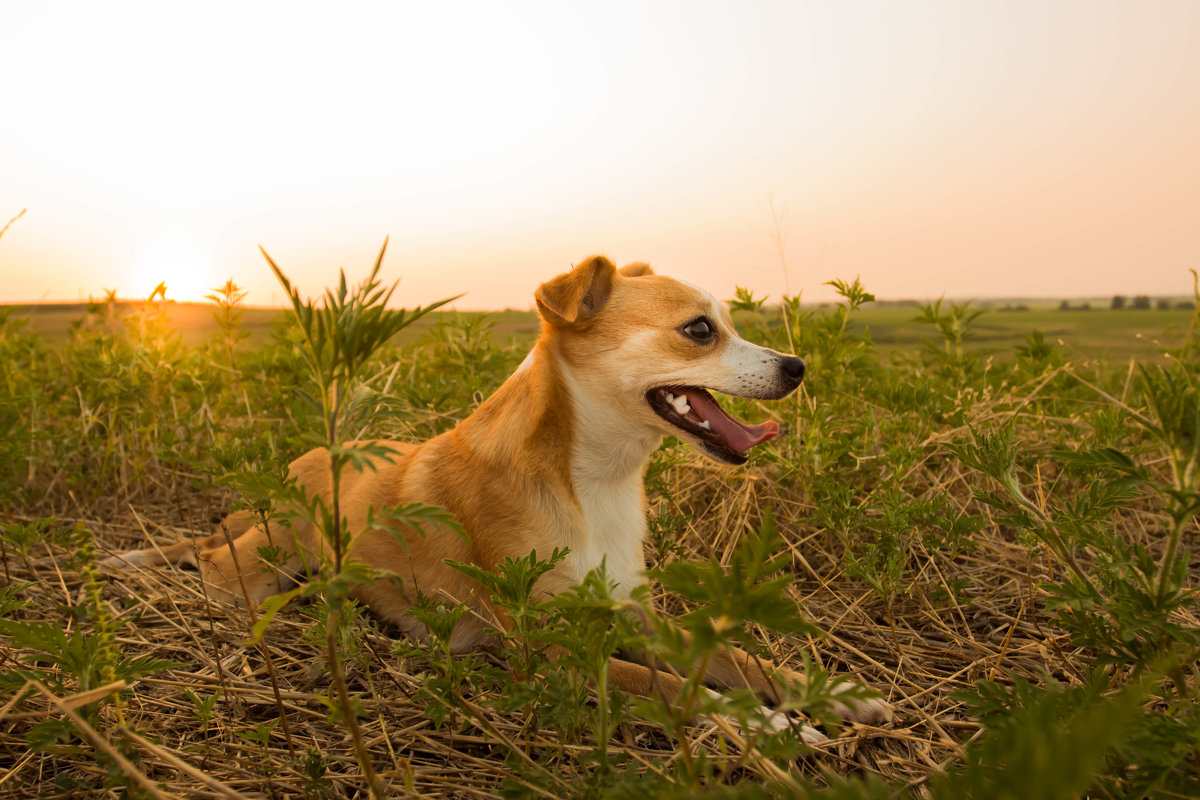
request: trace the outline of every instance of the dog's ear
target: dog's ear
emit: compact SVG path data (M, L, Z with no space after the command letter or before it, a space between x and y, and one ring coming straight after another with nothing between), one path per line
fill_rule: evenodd
M594 256L578 264L573 270L540 285L535 293L539 314L549 323L559 326L568 326L584 321L599 312L608 300L616 270L612 262L602 256Z
M639 277L655 274L649 264L642 262L635 262L622 267L618 271L623 277Z

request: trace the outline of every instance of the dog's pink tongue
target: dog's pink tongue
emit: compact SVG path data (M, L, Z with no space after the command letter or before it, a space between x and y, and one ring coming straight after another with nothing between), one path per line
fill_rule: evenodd
M775 437L779 432L779 425L771 419L757 425L748 425L735 419L725 412L708 393L686 391L687 400L692 409L701 419L709 421L712 431L720 435L733 450L744 453L754 446Z

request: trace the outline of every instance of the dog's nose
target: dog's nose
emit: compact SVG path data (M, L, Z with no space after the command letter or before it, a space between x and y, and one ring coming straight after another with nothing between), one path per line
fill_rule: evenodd
M780 366L785 375L797 385L802 381L805 373L805 363L801 358L793 356L787 356L782 359Z

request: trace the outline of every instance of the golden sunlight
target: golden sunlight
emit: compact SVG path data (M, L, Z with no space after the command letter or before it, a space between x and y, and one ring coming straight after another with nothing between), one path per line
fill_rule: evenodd
M205 297L224 282L215 266L197 253L184 250L167 248L149 252L138 264L131 277L131 281L127 286L119 287L119 296L131 299L146 299L158 284L165 282L167 287L166 298L180 302L205 302Z
M257 252L259 242L286 260L297 281L318 291L335 269L370 259L384 234L394 237L389 268L405 278L404 303L427 303L468 290L472 308L530 307L530 292L547 274L592 252L649 261L728 298L740 282L774 297L803 288L806 301L831 300L828 279L858 275L880 297L1058 296L1184 293L1200 244L1196 201L1200 174L1200 4L1060 1L1017 5L916 0L910 3L400 3L375 0L329 10L304 4L216 3L198 15L179 5L130 0L118 15L106 4L75 3L66 16L50 4L8 4L0 30L0 74L23 76L5 85L0 144L0 223L28 207L0 245L0 302L78 298L115 284L123 296L147 295L162 280L175 300L196 300L232 275L258 305L279 300L279 289ZM763 233L768 195L790 210L785 252L793 283L782 280L777 250Z

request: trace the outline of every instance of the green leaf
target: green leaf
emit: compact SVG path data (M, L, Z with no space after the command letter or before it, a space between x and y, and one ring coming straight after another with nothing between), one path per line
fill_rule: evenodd
M260 643L274 617L292 600L306 591L306 586L299 586L288 591L270 596L264 602L257 619L251 630L251 635L246 644L256 644Z

